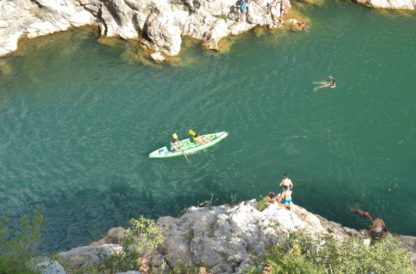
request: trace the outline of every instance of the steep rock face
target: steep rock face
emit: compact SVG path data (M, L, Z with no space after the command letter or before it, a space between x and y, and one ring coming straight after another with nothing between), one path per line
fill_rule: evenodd
M158 219L157 224L166 238L165 242L157 249L150 251L146 255L154 273L163 273L167 265L173 266L180 262L193 267L205 266L212 273L241 273L245 267L251 264L255 258L264 255L270 247L277 243L286 241L290 232L302 230L321 235L329 234L339 238L347 238L351 236L356 236L363 239L364 243L370 244L366 231L358 231L328 220L318 215L313 214L301 207L293 205L290 211L275 203L269 205L262 211L256 210L256 200L242 202L236 206L224 205L213 207L191 207L180 218L162 217ZM74 248L65 252L58 253L59 261L73 269L92 265L99 262L103 254L108 256L117 252L123 252L119 243L124 233L124 229L120 227L111 229L105 238L93 243L89 246ZM403 243L403 246L413 251L414 255L413 259L416 264L416 237L406 236L397 236L396 238Z
M31 1L25 0L3 0L0 6L0 56L8 53L17 49L17 41L23 35L27 35L29 38L52 33L58 31L66 30L70 27L75 27L89 24L93 24L94 20L93 16L81 6L69 1L61 0L54 1L36 0Z
M192 207L180 218L165 217L159 218L157 224L162 230L167 240L163 245L160 251L167 263L173 265L181 261L188 265L195 266L205 265L214 273L237 273L250 264L255 257L263 255L272 245L285 240L288 233L303 229L316 233L324 234L333 233L341 237L349 237L345 229L359 235L359 232L352 229L340 227L329 232L329 225L321 222L320 218L300 207L293 205L291 212L277 204L270 204L264 211L258 211L255 207L255 200L244 202L234 207L225 205L211 208L202 208Z
M211 49L218 49L218 42L223 38L229 35L237 35L256 26L267 26L276 27L275 21L280 19L273 20L267 5L274 0L268 0L250 1L245 16L241 15L236 0L143 0L139 1L131 0L58 0L54 1L42 0L3 0L0 6L0 56L16 50L18 39L24 35L30 38L84 25L98 25L103 36L116 36L126 39L143 39L142 44L148 47L160 61L162 55L171 56L179 54L183 36L188 36L203 41L205 47ZM288 1L286 7L291 6Z

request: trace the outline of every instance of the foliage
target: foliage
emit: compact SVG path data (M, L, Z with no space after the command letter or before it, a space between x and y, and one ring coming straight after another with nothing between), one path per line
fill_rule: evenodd
M36 209L31 219L26 216L24 216L15 222L12 221L8 214L4 213L0 216L0 273L35 273L28 269L27 265L30 259L36 255L40 242L41 236L45 229L45 225L46 221L42 215L39 209Z
M266 201L266 197L262 197L259 201L256 201L255 208L260 211L263 211L268 205L269 204L267 200Z
M260 261L257 266L253 266L246 271L249 273L260 273L258 266L266 265L268 269L264 269L265 273L412 273L411 252L402 248L400 244L392 237L387 237L378 241L367 248L359 238L339 239L332 236L316 236L303 232L294 232L290 236L287 242L276 245L272 250L270 254Z
M230 20L229 16L225 14L221 14L217 15L212 15L215 17L219 19L228 20Z
M132 218L129 223L130 227L126 231L122 242L123 252L113 254L110 258L106 258L103 264L97 267L98 273L115 273L121 271L125 271L147 267L147 264L143 256L146 252L151 250L163 243L165 239L161 232L157 227L154 220L148 219L142 216L137 220Z

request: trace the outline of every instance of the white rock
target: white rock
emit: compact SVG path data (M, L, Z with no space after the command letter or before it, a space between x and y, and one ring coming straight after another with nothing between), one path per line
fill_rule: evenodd
M165 58L160 52L155 52L150 55L153 60L157 62L162 62L166 59Z
M32 269L37 272L39 272L42 274L66 274L65 269L58 262L47 257L38 257L40 258L35 258L31 260L30 264Z
M268 0L251 1L248 11L248 21L252 23L238 22L240 18L236 0L139 0L57 0L53 1L45 0L2 0L0 10L0 56L8 53L17 49L17 41L21 36L26 35L30 38L66 30L71 27L86 25L98 25L102 36L118 36L124 39L133 39L144 38L141 43L154 52L159 52L166 56L174 56L179 54L182 42L182 36L188 36L192 38L202 40L204 47L217 50L219 41L230 34L237 35L249 30L255 26L269 26L272 18L267 8ZM155 54L154 58L161 61L160 55Z
M108 257L115 253L124 252L121 246L117 244L105 244L98 246L85 246L74 248L68 251L58 253L59 261L64 262L64 263L76 268L83 267L90 267L99 262L103 259Z

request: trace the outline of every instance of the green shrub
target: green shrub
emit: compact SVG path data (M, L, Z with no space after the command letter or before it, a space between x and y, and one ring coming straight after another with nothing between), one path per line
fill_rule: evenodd
M221 14L217 15L212 15L215 17L219 19L228 20L230 20L229 16L225 14Z
M39 209L36 209L31 219L26 216L22 217L16 222L12 222L8 214L4 213L0 216L0 273L35 273L26 266L31 258L37 255L39 245L41 236L45 229L45 224L46 222Z
M113 254L110 258L106 258L102 265L97 266L99 273L113 273L135 269L139 269L141 265L140 262L140 257L145 254L145 252L156 248L159 244L163 243L165 239L161 232L157 227L154 220L148 219L142 216L137 220L132 218L129 223L130 227L126 231L123 240L122 245L124 252Z
M262 211L267 207L269 203L267 202L266 197L262 197L259 201L256 201L255 208L260 211Z
M314 236L304 232L296 232L291 234L286 242L277 245L272 248L271 253L247 270L248 273L260 273L259 266L268 265L271 269L268 273L415 273L414 266L411 261L411 252L402 248L400 244L392 237L387 237L368 247L365 246L360 239L356 238L340 239L330 236Z

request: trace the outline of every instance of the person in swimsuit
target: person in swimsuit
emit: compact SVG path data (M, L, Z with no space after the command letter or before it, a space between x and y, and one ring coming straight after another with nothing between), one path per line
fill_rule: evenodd
M283 205L284 205L286 209L290 210L291 205L292 201L292 192L289 188L288 186L284 186L284 188L285 190L281 193L280 200Z
M243 20L245 15L246 15L248 4L247 0L241 0L240 2L239 0L240 10L240 18L241 22Z
M279 186L283 188L286 186L290 189L294 188L293 187L293 184L290 178L289 178L287 173L284 173L283 176L283 178L280 183Z
M309 26L302 21L299 25L299 26L301 29L307 31L305 30L309 30Z
M181 151L180 146L181 146L176 133L173 133L172 136L172 141L170 143L170 149L168 149L172 152Z
M336 79L334 77L330 76L329 75L329 80L327 81L317 82L313 82L313 84L319 84L319 86L315 87L314 90L315 91L319 89L328 87L333 88L337 87L336 86Z
M377 217L376 219L372 220L372 224L370 227L370 234L373 239L377 239L383 237L387 230L385 227L385 224L383 220Z
M371 216L368 212L368 211L361 210L353 208L350 208L350 210L360 215L361 216L368 218L373 223L370 225L370 229L369 231L370 235L373 240L376 240L384 236L384 235L387 231L385 224L383 220L377 217L374 220Z
M276 198L276 194L273 192L269 192L267 196L266 197L266 201L269 203L273 203L277 201Z
M194 131L193 130L189 130L188 132L192 137L192 141L197 144L205 144L210 142L209 137L205 136L199 136L199 134L198 134Z

